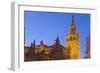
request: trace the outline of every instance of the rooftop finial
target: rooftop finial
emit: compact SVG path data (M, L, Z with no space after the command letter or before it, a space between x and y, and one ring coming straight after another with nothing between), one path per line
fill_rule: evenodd
M59 44L60 44L59 37L60 36L57 36L56 43Z
M72 16L72 23L70 24L74 24L74 16Z

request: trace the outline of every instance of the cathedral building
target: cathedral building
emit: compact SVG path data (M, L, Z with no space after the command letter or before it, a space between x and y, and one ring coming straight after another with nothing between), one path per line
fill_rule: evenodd
M36 61L51 60L57 60L72 59L79 59L80 57L80 49L79 36L77 32L76 33L76 28L74 20L74 16L72 16L72 20L70 26L70 32L66 34L68 35L64 36L66 37L66 42L64 43L66 43L64 47L60 42L58 35L55 41L54 39L54 43L51 45L47 45L43 43L45 42L41 41L40 44L36 45L35 43L35 39L34 42L29 46L24 46L24 61Z
M64 53L66 50L64 46L60 44L59 37L57 37L56 41L55 39L53 44L49 46L44 44L42 40L39 45L35 45L35 40L34 43L31 43L31 46L27 47L25 45L24 49L25 47L24 52L24 61L37 61L50 60L58 60L67 59L66 56L66 54Z
M70 26L70 32L66 34L66 44L65 45L67 50L69 50L69 58L72 59L79 59L80 57L80 49L79 36L77 32L76 33L76 28L74 20L74 16L72 16L72 20Z

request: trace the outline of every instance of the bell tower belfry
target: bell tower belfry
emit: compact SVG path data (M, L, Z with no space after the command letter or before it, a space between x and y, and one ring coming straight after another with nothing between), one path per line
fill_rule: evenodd
M68 49L70 49L70 54L69 52L70 56L69 54L71 60L72 59L79 59L80 57L80 50L79 37L78 33L76 32L76 28L74 20L74 16L72 16L72 20L70 26L70 32L66 34L66 45L65 45L67 50ZM70 47L71 48L69 48L69 47Z

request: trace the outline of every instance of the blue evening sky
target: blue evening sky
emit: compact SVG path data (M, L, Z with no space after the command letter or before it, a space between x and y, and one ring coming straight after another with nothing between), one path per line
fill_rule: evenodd
M74 19L76 27L76 31L79 35L80 45L80 58L84 57L84 54L86 46L86 36L87 38L90 34L90 14L85 14L81 13L83 14L77 13L69 13L53 12L46 12L30 11L24 11L24 18L25 34L25 46L30 46L31 42L35 41L34 40L36 41L36 45L41 43L39 42L42 40L43 40L45 44L50 45L52 45L53 41L57 38L58 35L59 37L59 39L62 45L65 46L66 38L66 33L68 33L70 29L70 25L72 18L73 15L74 17Z

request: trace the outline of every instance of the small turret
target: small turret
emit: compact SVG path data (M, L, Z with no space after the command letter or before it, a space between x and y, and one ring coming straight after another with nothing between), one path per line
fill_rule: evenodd
M44 44L42 40L41 39L40 45L43 45Z
M34 48L35 48L35 39L34 42L31 43L31 47Z
M54 39L54 45L59 45L60 43L58 35L55 41Z

